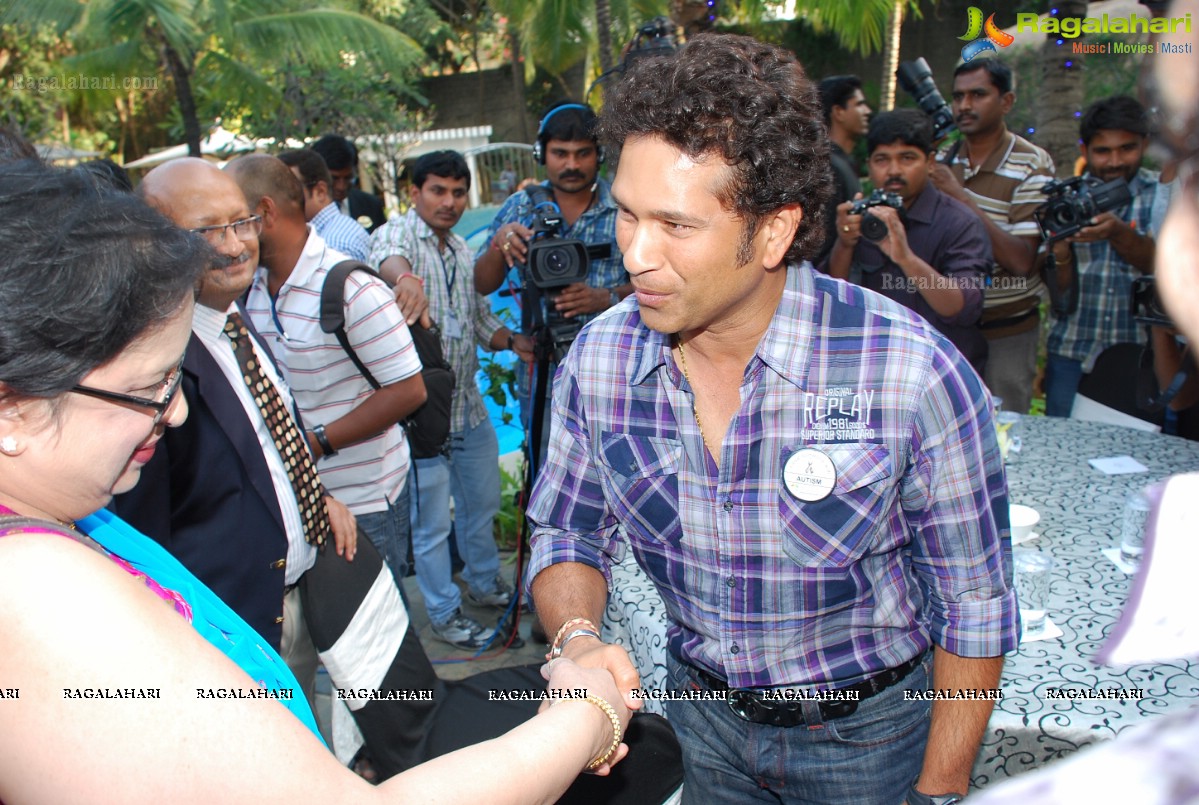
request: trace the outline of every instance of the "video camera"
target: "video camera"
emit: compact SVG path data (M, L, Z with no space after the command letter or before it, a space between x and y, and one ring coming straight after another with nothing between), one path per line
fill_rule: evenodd
M539 296L544 295L546 302L543 322L534 322L534 333L539 347L555 360L560 360L569 349L581 327L577 318L565 318L556 308L554 302L562 289L572 284L587 281L591 259L604 259L611 256L611 244L586 245L581 240L561 237L563 217L550 189L536 184L525 189L532 205L533 229L525 265L523 283L541 292L530 295L534 318L541 317ZM544 324L543 333L537 334L538 324Z
M1174 328L1175 326L1169 315L1165 310L1156 289L1156 278L1152 276L1141 276L1134 279L1131 292L1130 305L1132 314L1137 322L1144 325Z
M1097 214L1121 207L1131 201L1131 193L1125 180L1120 177L1104 183L1093 177L1081 176L1046 184L1041 190L1050 198L1033 212L1045 242L1050 244L1073 235L1088 225Z
M915 101L920 109L930 118L934 130L933 134L934 140L940 140L957 129L951 108L939 91L933 79L931 69L924 57L915 60L901 63L896 71L896 75L901 86Z
M862 235L873 242L879 242L887 237L888 231L884 221L868 212L870 208L878 206L886 206L898 210L902 222L906 223L906 215L902 197L895 193L885 192L876 188L868 197L856 200L847 214L863 216L860 226Z

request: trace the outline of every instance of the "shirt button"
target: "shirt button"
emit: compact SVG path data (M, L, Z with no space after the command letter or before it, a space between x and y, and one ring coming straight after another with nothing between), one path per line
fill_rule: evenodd
M735 576L731 576L727 578L726 584L731 588L736 587L737 581Z
M737 644L733 644L730 648L730 652L735 655L739 653L740 649L738 645Z
M726 499L723 504L723 510L726 512L730 512L735 507L731 499Z

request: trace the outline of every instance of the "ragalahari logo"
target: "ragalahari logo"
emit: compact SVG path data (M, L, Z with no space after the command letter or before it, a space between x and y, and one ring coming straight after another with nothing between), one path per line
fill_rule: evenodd
M968 27L966 33L958 38L969 43L961 51L963 61L968 62L985 51L996 51L996 45L1005 48L1015 40L1013 36L1003 31L995 25L993 12L983 23L983 14L980 8L971 6L968 10ZM979 34L986 34L981 39Z

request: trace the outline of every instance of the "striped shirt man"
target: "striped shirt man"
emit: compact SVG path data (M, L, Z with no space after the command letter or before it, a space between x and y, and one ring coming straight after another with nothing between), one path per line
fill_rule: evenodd
M604 572L630 548L661 594L669 617L668 650L681 661L728 680L729 687L818 689L850 685L923 654L933 642L960 657L995 657L1017 647L1017 605L1012 587L1006 485L991 420L991 399L958 351L926 321L893 301L806 268L791 268L781 301L741 381L741 407L730 422L719 467L707 455L684 375L672 357L670 336L649 329L628 299L584 328L554 381L553 439L527 513L535 526L529 580L553 563L579 561ZM824 463L835 471L823 474L806 468Z
M335 335L320 331L320 293L328 270L347 257L329 246L311 228L302 255L273 300L268 292L266 268L259 268L249 291L245 309L278 361L308 427L331 423L357 407L375 391L344 352ZM397 308L392 291L383 282L360 271L348 276L345 288L346 332L355 352L381 385L388 386L417 374L422 369L407 327ZM357 515L382 511L398 499L409 470L409 449L402 428L397 424L366 440L341 448L336 455L321 458L317 465L327 490Z
M1041 237L1033 213L1047 198L1040 190L1053 178L1054 166L1052 159L1045 150L1008 131L1001 142L981 165L972 169L966 147L950 148L939 156L942 161L952 153L950 169L972 199L996 226L1016 236ZM985 291L982 322L983 326L1025 316L1039 305L1043 284L1035 272L1026 277L1017 277L995 264L991 287ZM1030 317L1024 326L1018 321L1011 323L1010 333L1000 324L999 330L988 333L989 338L1022 332L1036 325L1035 319Z

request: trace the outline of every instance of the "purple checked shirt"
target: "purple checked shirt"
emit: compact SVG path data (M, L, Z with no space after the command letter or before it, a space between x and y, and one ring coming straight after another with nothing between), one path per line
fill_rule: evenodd
M671 621L667 649L686 662L726 678L732 687L837 687L849 685L922 654L933 642L961 657L994 657L1017 648L1017 606L1012 582L1006 487L986 390L957 350L927 322L888 299L805 268L791 268L780 304L740 383L742 404L725 435L719 469L706 453L692 408L690 388L670 354L670 338L643 325L634 300L627 300L590 324L577 339L556 377L549 457L535 488L528 513L535 526L530 578L556 562L581 562L608 573L628 545L661 594ZM795 478L787 460L801 450L836 469L830 495Z

